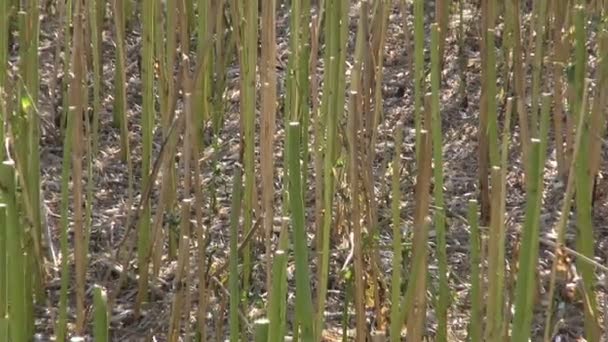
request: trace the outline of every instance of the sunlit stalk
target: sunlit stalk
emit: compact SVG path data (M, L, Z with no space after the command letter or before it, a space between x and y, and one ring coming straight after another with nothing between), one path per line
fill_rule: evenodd
M526 184L527 188L526 215L524 224L518 263L519 267L515 292L515 312L513 320L512 341L521 341L530 339L530 331L533 314L533 307L537 281L536 274L538 260L540 221L542 202L544 167L548 139L550 95L544 93L542 101L539 138L533 138L530 145L529 164L530 176Z

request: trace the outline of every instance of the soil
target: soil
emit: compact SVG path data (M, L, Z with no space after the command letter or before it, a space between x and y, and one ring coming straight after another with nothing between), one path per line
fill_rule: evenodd
M444 161L450 291L453 298L449 312L449 341L465 341L470 318L469 226L465 219L468 200L477 198L477 137L481 72L477 20L479 14L472 4L467 4L465 18L466 102L458 91L461 84L457 32L457 15L447 38L441 94L441 112L444 135ZM414 180L410 173L413 168L413 92L408 64L413 48L405 46L403 13L396 4L390 15L387 37L383 86L384 118L380 124L374 169L379 208L380 244L391 246L389 187L391 177L386 171L386 162L393 158L395 142L401 144L403 168L402 190L404 195L402 211L402 228L411 231L413 207L412 197ZM113 289L117 274L113 274L111 283L104 283L104 276L112 264L109 254L125 233L127 192L127 166L119 158L119 132L112 124L113 88L115 53L111 18L106 18L103 39L103 106L100 116L100 150L95 160L94 179L95 189L87 282L89 298L95 283ZM203 182L215 179L218 191L217 211L205 207L205 225L211 237L208 260L217 267L228 261L229 221L232 175L239 157L238 66L233 62L228 73L228 106L225 116L226 125L220 133L221 147L218 153L219 177L203 164ZM166 260L155 283L156 289L138 318L134 317L133 303L137 292L136 269L130 268L127 282L119 295L111 317L112 341L138 341L154 335L155 341L165 341L174 290L172 280L175 274L175 263ZM62 64L56 58L61 26L55 14L42 16L40 43L40 112L49 119L61 112L61 94ZM133 151L136 204L140 197L141 83L138 66L141 44L140 28L136 20L127 31L128 81L128 109L130 140ZM523 220L526 199L522 181L522 168L517 122L513 125L507 181L507 223L508 269L513 267L514 254ZM47 132L41 141L42 187L45 203L49 210L48 223L54 245L58 248L61 198L62 143ZM327 307L327 329L325 336L328 341L341 339L345 286L339 271L349 251L348 241L334 241ZM553 239L552 228L557 220L565 186L557 176L555 154L551 147L545 169L544 200L542 216L542 236L549 240ZM561 340L581 340L583 325L581 300L560 294L556 299L554 317L562 318L554 331ZM594 212L596 260L605 264L608 257L608 184L600 178ZM38 309L36 325L41 340L49 340L56 320L59 295L59 271L56 267L52 273L55 278L47 284L48 303ZM245 313L250 322L260 314L266 294L262 244L255 241L250 312ZM226 297L215 283L209 297L208 338L222 340L228 335L224 329L217 337L216 322L227 320ZM541 244L538 269L540 293L546 293L547 275L553 258L551 245ZM286 9L282 8L278 20L279 57L286 66L289 22ZM546 299L537 302L533 331L536 340L542 337ZM282 187L281 144L277 142L276 157L277 167L276 178L277 204ZM392 251L381 251L381 275L390 276ZM394 130L400 120L406 123L405 141L394 142ZM436 320L430 307L427 319L427 335L432 341L436 328ZM431 286L436 286L437 275L436 257L430 256ZM607 283L598 281L599 303L604 303ZM74 292L70 289L69 316L73 323L75 315ZM567 235L568 245L573 246L577 231L571 225ZM426 31L432 19L433 5L427 1ZM157 131L153 151L158 155L161 139ZM279 118L277 139L282 141L283 125ZM357 25L351 25L350 36L352 48ZM559 284L561 294L574 280ZM152 195L153 213L158 196L157 188ZM350 18L355 19L358 8L353 4ZM290 286L293 286L293 266L290 262ZM306 203L315 203L312 190ZM284 83L285 70L281 68L279 78ZM195 317L196 301L193 301L191 318ZM412 28L410 7L407 31ZM374 323L371 307L369 313L370 326ZM431 246L435 245L434 232L431 232ZM217 277L223 281L227 279L227 273ZM598 279L606 279L605 275L598 275ZM59 75L56 83L53 75Z

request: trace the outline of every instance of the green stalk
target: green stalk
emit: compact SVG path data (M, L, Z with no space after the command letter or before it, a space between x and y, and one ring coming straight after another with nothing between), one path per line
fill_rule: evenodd
M4 320L8 313L8 299L7 286L8 282L7 277L7 263L8 257L6 248L7 244L7 229L6 224L0 225L0 321L4 321L6 322L6 325L0 323L0 342L4 342L8 340L8 322ZM0 222L6 223L6 204L2 202L0 205ZM3 196L1 201L4 201Z
M7 294L9 299L8 315L9 319L9 332L11 341L28 341L30 337L27 333L26 299L24 269L24 257L22 245L22 229L19 220L19 215L16 196L16 187L15 164L12 160L7 160L0 165L0 179L2 183L3 194L2 195L6 205L6 240L12 242L7 244L6 254L9 256L7 264L7 270L10 275Z
M305 224L303 189L300 161L300 126L299 122L289 122L289 129L286 153L288 157L289 173L288 171L290 208L292 218L293 230L293 235L296 269L295 273L296 281L296 318L300 325L302 341L307 342L311 342L314 340L312 316L313 311L308 264L309 266L307 239Z
M576 243L578 252L585 256L593 258L594 253L594 237L591 206L592 198L592 184L589 173L589 153L580 153L575 161L576 189L575 196L578 234ZM581 5L577 5L574 10L574 43L575 49L574 64L574 108L582 108L585 89L585 79L587 58L585 18L585 8ZM583 295L589 299L585 301L585 337L590 341L599 341L600 335L597 317L598 312L594 288L595 278L594 267L581 259L577 259L577 267L582 277L584 290ZM582 127L578 127L582 132L580 147L581 151L588 151L590 142L589 127L585 121Z
M99 114L101 110L101 52L99 39L101 35L101 29L98 23L100 15L98 12L100 9L98 3L102 0L92 0L88 2L87 16L90 26L91 51L93 66L93 111L92 124L88 114L85 115L85 121L87 133L87 173L86 196L85 229L86 240L85 247L85 254L88 255L89 251L89 245L92 222L94 179L94 173L93 171L94 161L97 155L98 147Z
M325 0L325 40L326 44L325 61L325 72L322 105L321 109L325 128L325 138L323 170L323 206L324 210L321 234L321 248L320 253L317 294L317 304L315 322L315 340L320 340L324 324L324 314L326 299L329 267L330 233L332 222L332 215L334 191L334 177L333 168L336 161L337 139L337 133L338 121L342 113L344 93L344 75L345 55L344 48L345 36L344 32L347 26L347 13L344 9L349 2L334 0Z
M554 253L557 256L560 251L564 243L566 226L570 215L570 211L572 203L572 198L575 191L575 180L577 169L576 164L579 159L578 155L580 154L584 132L583 128L587 119L586 103L587 101L587 92L585 86L581 106L579 110L577 129L575 138L573 142L573 147L571 164L569 170L564 198L562 202L560 218L555 228L556 234L556 243ZM544 340L548 341L550 338L552 323L553 298L555 290L555 285L558 262L558 258L553 258L548 294L547 298L549 298L548 305L546 312L544 335Z
M551 95L544 94L542 100L542 108L540 132L539 138L532 138L530 145L529 163L530 177L526 183L527 189L526 214L521 241L522 245L519 254L519 268L515 293L515 312L513 320L511 341L527 341L530 337L530 331L533 314L533 307L537 281L536 273L539 256L540 218L542 203L544 166L548 140L549 116Z
M431 26L432 33L431 38L431 88L432 92L431 99L433 148L434 176L435 218L435 228L437 235L437 252L439 276L439 290L437 298L438 334L437 341L447 341L447 311L449 303L449 289L448 287L445 218L443 182L442 133L440 111L440 73L441 57L439 49L440 32L436 23Z
M286 268L287 264L287 256L284 250L276 250L273 260L272 281L272 288L270 292L269 304L267 312L270 322L268 338L267 342L280 341L284 340L286 324L286 320L287 278L287 272Z
M72 40L71 36L73 13L73 0L66 0L63 14L65 21L63 28L63 41L64 45L63 72L64 75L69 75L70 69L71 53L72 55L71 44ZM69 101L68 90L70 81L69 77L64 77L62 81L62 101L63 113L61 113L60 124L60 129L63 134L67 128L67 117L69 114Z
M403 139L403 128L400 122L395 128L396 132L395 139L395 151L391 169L392 171L391 205L393 232L393 254L391 284L391 313L390 338L392 342L397 342L401 341L401 329L403 322L399 320L401 308L399 305L401 297L401 272L403 267L402 258L402 237L400 213L400 205L402 196L400 189L400 173L401 151L401 143Z
M506 100L505 112L505 116L502 135L501 150L501 160L500 160L502 171L500 177L500 184L502 195L500 198L499 208L501 217L505 218L506 212L506 179L508 167L509 148L511 124L511 119L513 112L513 107L514 99L510 97ZM506 260L505 251L505 240L506 238L504 221L501 225L501 229L499 255L498 253L499 260ZM508 290L503 301L506 308L511 307L513 292ZM502 324L502 336L505 340L508 336L509 324ZM505 310L503 320L510 321L512 315L510 310ZM504 289L505 277L503 268L499 274Z
M20 62L19 69L23 88L22 93L23 98L27 98L31 105L22 105L20 109L27 119L25 125L27 132L17 133L16 140L26 139L17 144L22 144L27 153L18 159L17 169L22 171L19 177L24 191L29 192L24 196L26 209L31 226L31 236L33 244L30 256L35 258L36 264L31 275L34 281L33 285L37 300L42 300L44 295L42 280L43 276L42 259L42 223L40 203L40 153L39 149L40 131L40 121L37 110L38 106L39 81L38 70L38 53L39 21L37 0L23 5L18 13L19 25Z
M99 149L98 135L99 127L99 116L101 109L101 79L102 75L101 46L101 40L100 42L102 28L100 27L103 23L98 20L103 18L103 11L99 8L104 5L105 5L103 0L89 0L89 14L91 30L94 34L91 35L91 46L93 62L93 113L91 133L90 139L92 143L92 151L91 155L95 157Z
M488 241L488 258L487 275L488 283L487 290L486 327L484 340L491 341L495 341L499 339L502 332L503 324L505 300L504 287L504 274L505 270L504 257L504 214L501 208L501 203L504 196L503 188L501 185L501 180L504 170L499 166L493 166L491 172L492 197L490 223Z
M592 216L592 184L589 172L589 153L579 153L575 163L575 181L576 189L575 192L576 218L578 233L576 243L577 251L587 257L593 258L594 254L594 236ZM598 321L597 301L595 295L595 277L594 266L577 257L576 265L581 274L583 286L582 295L589 299L584 301L585 305L585 336L588 341L600 341ZM581 151L588 151L589 145L589 127L586 123L578 129L582 130L582 137L580 143L580 147Z
M181 321L182 314L187 306L186 292L189 287L187 282L190 256L189 252L190 238L190 212L192 203L192 199L189 198L182 201L181 210L181 217L182 219L180 223L177 268L174 283L176 288L172 303L171 314L169 321L168 341L177 341L182 332L187 329L182 330ZM189 171L189 166L185 166L185 171Z
M420 167L416 176L416 184L414 192L415 199L414 218L414 229L412 241L413 245L412 252L412 261L410 264L410 275L405 295L402 300L402 311L400 321L405 321L407 326L408 337L415 341L422 340L424 318L426 315L427 300L426 296L427 292L427 281L428 249L427 249L430 227L430 221L428 214L430 201L431 167L431 158L423 158ZM421 155L430 155L432 151L431 138L429 133L426 129L421 130L421 144L420 149ZM425 119L425 126L430 126L430 120Z
M158 98L161 105L161 124L163 128L163 137L167 137L176 106L177 87L172 76L174 71L177 50L176 45L176 37L177 17L175 0L171 0L167 2L166 11L166 40L161 37L157 38L156 43L162 46L158 48L163 52L158 54L162 67L163 81L161 87L163 95ZM176 201L176 173L172 163L172 157L168 155L164 165L163 180L163 184L166 184L166 193L167 199L165 204L170 214L175 214L174 208ZM167 224L168 249L169 259L175 259L177 246L177 237L172 228ZM156 253L154 258L155 264L153 268L155 271L160 268L160 261L162 257L162 249L155 249ZM177 135L171 138L169 147L172 151L174 146L176 146ZM162 6L157 5L157 11L162 11ZM157 33L162 30L156 30Z
M415 126L416 160L418 165L421 161L420 151L421 141L420 132L422 128L422 112L424 88L424 29L424 0L414 0L414 82L414 116Z
M310 118L309 103L310 98L309 75L310 35L310 0L298 0L291 3L291 21L290 25L292 34L290 40L291 52L289 62L289 76L287 82L287 95L285 107L289 110L289 116L288 120L292 121L297 120L301 123L302 153L302 157L304 161L308 161L308 130ZM306 184L306 167L303 170L303 183Z
M9 322L8 318L5 318L8 316L2 316L0 319L0 342L9 342Z
M481 280L480 274L481 256L481 237L478 222L478 205L476 200L470 200L468 204L468 221L470 228L470 250L471 276L471 317L468 329L468 340L472 342L478 342L482 341L482 324L478 324L483 321L482 312L482 303Z
M70 283L70 268L68 262L69 249L68 242L68 235L69 193L69 184L71 172L71 162L73 133L72 115L67 115L66 133L64 136L62 166L61 197L60 241L61 263L61 287L59 301L59 317L54 331L58 341L65 341L67 336L68 295L68 291Z
M269 332L269 320L265 318L261 318L263 319L259 319L254 322L254 341L257 342L265 342L268 340Z
M10 0L0 0L0 106L5 97L4 90L6 87L7 74L8 50L8 40L10 33L9 21L10 7ZM1 117L2 122L4 119L4 114ZM1 144L4 145L4 140L3 138Z
M70 102L70 116L74 116L72 138L73 178L80 181L83 177L82 158L84 154L83 119L85 114L86 102L84 92L86 72L85 55L83 6L82 2L76 2L74 10L73 49L71 64L71 81L69 90ZM72 188L73 200L74 261L75 267L76 318L75 331L77 335L83 335L85 327L86 313L86 271L87 257L85 244L84 219L83 207L84 203L82 182L75 181Z
M494 47L495 45L495 33L494 29L489 29L486 34L487 44L487 75L486 81L487 97L487 109L488 123L487 130L489 146L490 162L490 167L499 165L500 159L498 144L498 129L497 106L496 93L497 95L496 54Z
M353 236L353 253L354 275L353 279L354 287L355 321L356 321L355 336L356 341L364 341L367 331L365 316L365 281L366 277L363 262L363 236L361 224L361 210L359 172L359 141L358 136L360 119L363 115L363 84L362 69L365 56L367 36L367 25L368 3L362 1L361 5L356 40L354 62L351 73L350 95L348 105L348 114L346 134L348 147L347 152L348 165L347 170L347 176L352 200L349 213L351 229Z
M10 33L10 0L0 0L0 125L4 128L5 120L8 116L7 107L8 96L6 92L7 82L8 59L9 55L8 46L8 40ZM0 129L0 161L4 161L6 152L5 143L5 134L4 129ZM4 319L4 315L0 315L0 319ZM1 307L0 312L2 312Z
M99 286L95 286L94 291L94 308L95 312L94 321L94 335L95 341L104 342L109 341L108 329L109 327L108 322L108 318L107 297L104 289Z
M155 115L154 82L154 72L153 68L154 58L154 50L155 42L154 38L155 22L155 9L156 1L152 0L148 0L143 3L142 15L143 22L142 82L143 86L142 123L142 189L145 189L150 181L150 175L152 164L152 145ZM150 222L151 218L150 207L148 204L143 210L138 231L138 267L139 273L138 294L135 306L137 315L140 305L147 300L149 271L147 255L151 241L150 236Z
M272 235L274 212L274 157L273 153L274 147L274 137L276 129L277 89L276 60L277 55L276 32L276 0L262 2L261 35L261 54L260 79L262 84L261 105L261 112L260 153L261 192L263 217L263 225L265 245L266 261L265 267L266 271L266 289L270 291L272 284Z
M543 58L544 50L543 50L545 31L547 0L541 0L536 3L537 7L536 20L536 38L534 56L534 60L532 76L532 88L531 95L532 102L531 119L532 137L543 138L538 136L538 107L541 89L541 72L543 68Z
M123 8L119 0L112 0L114 20L116 52L116 64L114 82L114 92L113 119L114 125L118 127L120 132L121 150L121 160L129 162L130 158L130 154L127 125L126 98L126 91L125 87L126 79L125 60L126 56L125 51L125 22ZM68 0L70 3L72 0Z
M242 186L242 173L241 168L237 166L235 171L232 194L232 200L230 220L230 246L229 269L230 312L229 316L230 336L230 342L236 342L240 341L239 320L239 304L240 300L238 261L238 234L239 218L241 214L241 210L242 200L241 196Z
M252 0L240 3L239 8L241 12L237 19L243 21L240 25L242 30L240 35L243 46L240 57L241 77L241 106L242 118L241 129L244 146L244 173L245 177L244 198L244 212L243 233L247 234L252 229L254 202L255 166L254 145L256 98L256 73L258 42L258 0ZM252 252L248 242L243 251L243 287L246 292L249 288L252 265L251 256Z
M8 52L8 37L10 33L9 26L9 0L0 0L0 123L3 128L6 115L6 95L5 91L6 87ZM8 287L7 272L8 268L7 261L8 254L6 249L7 229L6 224L0 225L0 342L8 342L9 322L7 317L8 311ZM4 129L0 129L0 161L5 160ZM6 205L2 196L0 206L0 222L6 223Z

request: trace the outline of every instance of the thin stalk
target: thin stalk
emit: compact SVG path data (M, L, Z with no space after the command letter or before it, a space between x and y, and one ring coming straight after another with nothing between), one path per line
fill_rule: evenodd
M486 34L487 44L487 67L486 80L487 112L488 126L483 128L488 130L487 131L490 162L491 167L499 165L500 161L500 157L498 145L498 129L497 106L497 101L496 97L497 93L496 56L496 52L494 47L495 37L495 33L494 29L489 29Z
M125 65L126 61L125 46L125 25L123 7L118 0L112 0L113 10L115 35L116 53L116 67L114 79L114 91L113 118L114 125L119 128L120 133L121 153L120 151L121 158L125 163L130 161L130 154L128 134L127 123L127 115L126 90L125 86L126 82L126 69Z
M72 120L74 120L74 115L67 115L66 134L64 135L61 182L60 243L61 263L61 285L59 301L58 320L55 329L55 334L59 342L66 340L67 335L68 295L68 290L70 283L70 268L68 262L69 248L68 244L69 204L69 184L72 166L72 158L69 157L72 155L73 127Z
M577 251L588 257L594 257L594 238L591 203L592 189L592 180L590 174L589 153L580 153L575 160L576 193L575 197L578 233L577 240ZM583 101L586 83L585 79L587 59L586 36L586 13L583 5L577 5L574 10L574 67L573 98L574 108L583 108ZM590 299L584 302L585 314L585 337L590 341L599 341L600 335L597 306L594 289L595 277L593 266L577 258L577 268L581 274L584 290L582 294ZM590 135L589 123L585 123L576 129L582 130L582 138L580 142L581 151L589 151ZM575 113L581 115L583 113Z
M542 111L539 138L533 138L531 144L529 165L530 175L526 183L527 189L526 214L522 238L522 245L519 252L519 268L515 293L515 312L513 320L512 341L522 341L530 339L530 329L533 316L533 306L536 287L536 272L538 260L540 220L542 201L544 167L548 138L550 102L551 96L544 93L542 101Z
M0 103L4 101L7 77L7 65L9 54L8 47L10 31L9 21L10 17L10 0L0 0ZM4 115L0 118L4 121ZM2 146L4 143L4 139L2 139Z
M564 245L566 226L570 215L570 211L575 191L575 178L576 178L578 155L581 154L582 141L584 134L584 126L587 119L586 103L587 101L586 85L579 111L576 135L574 142L574 147L571 160L565 193L560 212L560 216L555 228L556 238L553 254L557 256L561 254ZM553 258L548 293L548 305L546 311L545 326L543 340L549 342L552 329L552 319L553 301L555 290L555 285L558 263L558 257Z
M84 153L83 120L85 102L83 98L83 83L85 75L84 46L84 31L82 13L83 15L82 3L77 0L74 10L75 18L74 22L73 51L71 66L73 75L70 87L70 103L73 108L71 112L74 116L73 125L72 155L74 184L73 183L74 231L74 248L76 288L76 334L80 335L84 334L86 309L85 304L86 269L86 254L83 205L83 188L81 180L83 176L82 157Z
M430 201L431 167L431 158L425 158L419 168L415 189L415 204L414 229L412 258L411 269L411 275L406 294L402 301L403 314L408 316L403 318L406 320L408 335L414 341L421 341L424 329L423 324L426 314L427 300L426 296L427 290L427 272L428 252L427 247L429 234L430 224L428 217L428 213ZM422 155L428 156L432 153L431 149L432 147L430 135L426 129L421 131L421 145L419 149Z
M390 0L384 0L376 3L377 7L373 19L373 26L370 39L372 47L366 55L363 88L371 91L362 91L363 113L371 112L371 103L373 98L373 112L371 120L364 120L366 124L362 124L370 137L368 147L361 150L368 156L362 184L365 194L367 208L365 208L369 228L369 235L372 239L369 245L369 250L371 269L372 291L375 313L377 317L375 328L380 331L386 325L381 296L383 278L379 274L380 256L377 244L379 234L378 227L378 195L375 191L374 181L374 161L376 157L377 127L382 120L384 112L382 86L385 82L383 77L385 45L391 8L392 4ZM364 22L366 29L368 24ZM382 174L385 171L383 165Z
M563 125L564 115L564 84L563 79L564 69L568 56L567 39L567 35L562 32L565 24L565 19L568 2L567 0L553 3L553 57L553 66L552 70L554 103L554 115L553 115L556 157L559 174L563 180L567 174L567 154L564 148L564 129Z
M101 89L102 65L101 56L102 52L101 45L101 35L103 22L100 21L100 16L103 20L103 11L100 11L100 7L105 5L103 0L88 0L88 16L91 27L91 31L95 33L91 37L91 44L93 64L93 112L92 125L90 139L92 143L92 150L91 155L95 157L99 149L98 135L99 127L99 115L101 111Z
M325 70L322 105L321 109L324 120L325 136L323 171L323 218L320 242L318 283L316 299L317 304L315 322L315 340L320 340L323 331L329 267L329 258L330 236L332 221L334 190L334 175L332 170L336 159L338 118L342 112L338 108L338 99L342 88L340 84L340 71L345 60L341 51L344 46L341 31L346 22L342 22L346 16L342 9L340 1L334 0L325 0L325 30L324 35L326 44L325 61Z
M32 238L33 246L29 255L35 259L32 272L34 292L37 300L42 301L45 293L42 282L44 275L42 249L50 246L44 246L42 227L42 212L40 194L40 151L39 147L40 135L40 119L38 111L39 75L38 57L39 27L39 16L38 1L30 1L22 5L22 11L18 12L20 23L20 65L19 69L24 88L24 93L31 102L31 106L21 107L27 116L27 131L26 135L27 157L22 160L28 160L21 166L26 166L21 176L24 180L21 185L24 191L28 191L28 200L25 204L29 209L29 217L32 230L30 234Z
M421 163L420 157L421 159L420 151L421 141L420 132L422 128L422 111L424 88L424 29L424 0L414 0L414 72L413 76L414 90L414 117L415 125L416 159L417 164Z
M390 316L391 320L390 331L390 338L392 342L397 342L401 341L401 329L403 322L399 320L401 308L399 304L401 299L402 265L402 237L400 213L401 193L400 184L401 145L403 138L403 128L401 122L395 126L396 133L395 138L395 150L391 168L392 176L391 196L392 228L393 253L391 283L391 311Z
M437 252L439 276L439 289L436 298L436 312L438 320L437 341L447 341L447 312L449 304L449 297L446 243L445 210L444 206L443 179L442 132L440 110L440 69L442 61L440 47L440 32L438 24L434 23L431 28L431 98L433 153L434 192L435 208L434 219L437 242Z
M446 38L449 26L449 18L451 6L451 0L440 0L436 2L435 13L435 19L438 24L439 35L438 43L439 57L440 69L443 69L444 61L444 54L446 42Z
M522 60L521 24L519 0L511 0L510 5L505 6L505 15L510 24L509 25L513 31L511 39L513 43L513 89L515 93L517 116L521 138L520 140L522 156L522 160L528 160L528 145L530 141L530 137L528 119L528 114L525 106L526 94L524 64ZM527 168L528 164L524 162L524 176L528 174Z
M487 272L488 285L487 294L487 323L485 329L484 340L493 341L498 340L502 331L504 310L504 275L505 269L504 260L499 257L504 254L504 244L500 243L504 240L504 216L501 207L502 198L504 194L501 184L502 173L505 172L500 166L493 166L491 174L492 184L492 197L491 212L488 242L488 250L487 255L488 261Z
M261 147L260 157L262 185L262 209L264 213L264 237L265 241L267 290L271 288L272 277L271 273L272 265L272 247L271 249L274 211L274 141L276 113L277 91L276 59L277 55L276 32L276 0L262 1L262 21L261 40L262 44L261 55L261 71L262 93L261 103L262 111ZM270 329L271 335L274 330Z
M598 174L601 162L601 153L602 137L604 137L606 130L606 116L602 109L606 106L608 95L608 23L603 19L598 35L598 56L600 56L597 66L597 90L591 110L590 125L590 146L589 150L590 160L590 173L594 181Z
M169 342L176 342L180 341L181 331L181 317L184 311L189 312L189 308L186 307L185 292L189 291L187 279L189 272L189 264L190 224L190 212L192 201L191 199L184 199L181 208L182 221L180 227L180 237L178 251L178 257L176 274L174 282L175 294L173 299L168 336Z
M541 86L541 74L543 67L544 50L543 50L545 31L547 0L542 0L537 3L537 10L535 22L536 24L535 32L536 38L534 53L534 61L532 75L532 84L531 98L532 100L531 113L532 123L531 121L532 135L534 137L539 138L539 131L538 107L540 98Z
M7 288L8 281L7 277L8 273L7 262L8 258L7 249L7 237L6 214L6 204L4 203L4 199L2 196L2 203L0 203L0 222L6 223L0 226L0 320L5 320L8 314L8 296ZM5 325L0 325L0 341L4 342L8 341L8 319Z
M72 56L71 58L72 51L71 48L72 40L71 35L73 22L73 0L66 0L64 7L61 3L59 6L64 10L62 14L65 20L63 28L63 55L64 53L63 62L63 75L69 75ZM59 122L59 127L62 133L67 129L67 117L69 114L69 101L68 90L70 81L69 77L63 77L62 84L62 103L63 111L60 115Z
M481 265L481 237L478 222L478 206L476 200L470 200L468 204L468 221L470 228L470 246L471 280L471 319L468 328L468 339L472 342L478 342L482 341L482 317L482 301L480 263Z
M355 50L354 63L351 72L351 82L347 133L348 149L348 178L352 201L351 206L350 219L353 236L354 262L354 290L356 329L355 341L365 341L367 333L365 310L365 290L366 276L363 264L363 253L361 221L359 171L358 165L359 161L359 149L358 138L360 116L362 115L362 99L363 95L362 86L362 65L365 49L368 3L366 0L361 3Z
M489 190L490 192L489 175L490 165L489 156L488 131L487 129L489 120L487 106L488 108L487 81L488 79L487 74L489 70L487 59L489 55L488 50L487 36L488 22L487 18L488 6L488 1L481 1L481 16L482 20L481 27L480 47L481 63L481 92L479 102L479 121L478 138L478 173L480 205L481 215L480 217L481 225L487 226L489 222L491 207Z
M146 0L142 5L143 34L142 69L143 98L142 111L142 189L145 188L150 181L150 175L152 164L152 145L155 116L154 83L154 51L155 9L156 1L152 0ZM147 300L149 271L148 261L146 255L151 242L150 233L150 223L151 217L150 206L148 205L143 208L143 214L139 222L137 238L138 244L138 268L139 272L138 293L135 304L135 314L139 316L139 311L141 304Z
M318 251L321 249L321 238L323 226L323 152L322 148L323 144L323 114L319 107L319 99L317 95L319 92L319 78L317 74L317 68L319 49L320 44L319 39L320 35L318 29L319 15L312 18L311 31L311 54L310 63L311 91L312 113L314 119L313 124L313 134L314 138L313 153L315 181L314 185L315 191L315 233L314 237L315 241L315 250Z
M253 221L255 169L254 143L256 95L256 88L255 84L258 46L258 0L253 0L238 4L238 14L234 19L240 21L240 39L235 42L243 44L239 56L239 62L241 70L241 129L242 135L245 184L243 198L243 208L244 212L243 233L246 234L251 230ZM243 289L249 290L252 264L251 257L252 252L248 243L243 252Z
M238 233L239 219L241 215L241 210L242 200L241 196L242 186L242 173L241 168L237 166L235 171L232 194L232 200L230 220L230 238L229 275L230 307L229 311L230 341L235 342L240 341L239 318L239 304L240 300L238 260Z

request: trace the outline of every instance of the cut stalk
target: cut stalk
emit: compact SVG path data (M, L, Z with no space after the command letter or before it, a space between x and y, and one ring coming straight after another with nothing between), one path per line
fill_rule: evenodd
M470 246L471 280L471 319L468 328L468 337L471 342L478 342L482 341L482 317L482 303L483 295L481 291L482 280L480 275L481 257L481 237L478 222L478 206L476 200L470 200L468 204L468 221L470 228Z
M515 293L515 312L513 320L512 341L522 341L530 339L530 329L533 316L533 307L537 281L536 274L538 260L540 220L542 201L544 167L548 137L550 95L544 93L542 101L542 109L539 139L532 139L531 144L529 165L530 177L526 183L527 189L526 214L521 241L522 245L519 252L519 268Z
M13 242L7 244L6 252L9 257L7 263L8 274L12 275L8 280L8 288L7 293L10 303L8 308L9 328L10 341L25 341L29 340L27 333L27 320L25 308L25 293L24 258L22 246L22 231L19 222L19 215L16 194L16 186L15 165L12 160L6 160L0 166L0 178L2 182L4 190L2 196L6 206L6 239Z
M239 219L241 215L241 210L242 200L241 196L242 186L242 170L237 165L235 172L233 184L231 212L230 219L230 246L229 269L230 312L229 316L230 336L230 342L235 342L240 341L239 320L239 304L240 300L238 258L238 233Z
M403 266L402 257L402 237L400 213L401 194L400 187L400 172L401 150L401 145L403 138L403 128L401 122L395 126L396 131L395 140L395 151L391 169L392 175L391 198L391 202L393 242L393 254L391 284L391 313L390 338L392 342L397 342L401 341L401 330L403 322L399 320L401 308L400 306L401 294L401 275Z
M305 228L304 206L302 176L300 162L300 153L301 149L300 134L300 126L299 122L290 122L288 127L289 131L286 151L289 169L288 171L290 210L292 218L294 247L296 267L296 318L300 325L301 333L301 337L304 342L311 342L314 340L312 316L313 312L308 265L309 265L307 239Z
M277 250L273 258L272 285L267 312L269 317L270 324L267 342L278 341L282 341L285 336L286 320L287 272L286 268L287 264L287 254L282 250Z
M107 298L105 290L101 286L96 286L94 290L94 307L95 311L94 324L94 333L95 341L105 342L109 341L108 329L109 329L108 321L108 317Z

